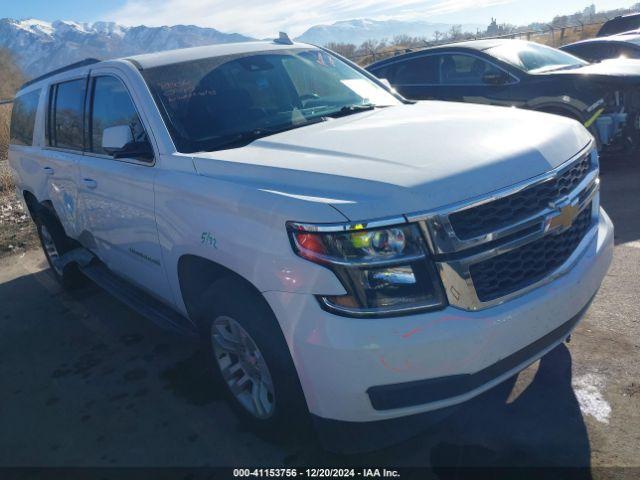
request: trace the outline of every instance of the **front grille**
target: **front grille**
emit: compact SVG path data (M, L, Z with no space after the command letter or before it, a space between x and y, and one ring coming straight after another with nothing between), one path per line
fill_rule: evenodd
M591 169L590 155L586 155L576 162L564 172L558 176L540 184L532 186L512 195L487 203L451 214L449 219L456 234L459 239L465 240L490 233L518 222L545 209L554 201L565 196L577 187Z
M549 234L535 241L505 253L470 266L469 271L479 300L483 302L491 301L522 289L537 282L550 274L568 260L589 229L591 222L592 211L590 203L575 219L572 226L564 232L557 235Z

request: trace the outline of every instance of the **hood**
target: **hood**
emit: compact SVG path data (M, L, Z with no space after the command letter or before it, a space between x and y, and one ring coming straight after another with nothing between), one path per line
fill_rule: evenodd
M540 75L584 76L597 77L608 80L626 83L640 83L640 60L618 58L620 59L613 59L605 60L599 63L590 64L579 68L566 70L552 71Z
M199 154L192 159L198 173L229 181L240 182L273 195L286 196L304 202L320 202L332 205L352 221L364 220L434 209L482 195L544 173L565 162L590 143L592 136L577 122L558 116L508 108L444 102L419 102L415 104L382 108L291 130L255 141L245 147ZM314 219L299 218L291 220L310 221Z

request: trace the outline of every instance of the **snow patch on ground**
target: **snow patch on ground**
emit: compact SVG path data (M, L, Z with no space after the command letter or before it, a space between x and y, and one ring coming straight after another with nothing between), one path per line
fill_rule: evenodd
M590 373L574 378L572 382L573 388L583 414L590 415L598 421L602 423L608 424L611 411L610 405L604 398L602 392L605 388L605 381L604 376Z

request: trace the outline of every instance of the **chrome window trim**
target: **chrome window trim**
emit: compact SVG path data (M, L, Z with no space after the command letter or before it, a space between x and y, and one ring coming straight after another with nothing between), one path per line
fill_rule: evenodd
M405 216L409 223L420 222L423 233L427 239L431 251L436 255L455 253L500 239L531 227L557 210L557 203L531 216L502 229L469 239L462 240L457 236L449 219L449 215L501 199L550 180L562 174L577 161L587 155L591 155L592 169L583 180L567 197L572 201L593 183L598 181L599 174L593 140L576 155L553 170L511 186L493 192L488 194L435 210L413 213Z

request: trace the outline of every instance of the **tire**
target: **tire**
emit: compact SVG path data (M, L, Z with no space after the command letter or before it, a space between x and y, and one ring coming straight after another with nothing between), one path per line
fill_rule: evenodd
M75 263L67 264L64 268L60 268L56 265L55 260L74 248L75 244L65 233L63 227L55 216L45 208L41 208L35 217L35 221L38 235L45 256L53 274L57 281L66 289L72 290L78 288L86 283L86 279L79 270Z
M231 276L217 281L209 287L201 297L199 321L205 359L214 380L224 391L233 409L245 425L255 431L269 434L272 438L299 432L310 424L307 406L289 350L276 318L262 297L242 281ZM257 396L264 401L256 403L254 394L256 390L263 393ZM245 349L239 353L229 353L235 348ZM243 340L245 344L241 346L232 337ZM254 408L249 408L248 403L253 403ZM235 385L235 394L230 385ZM258 349L252 352L254 346Z

